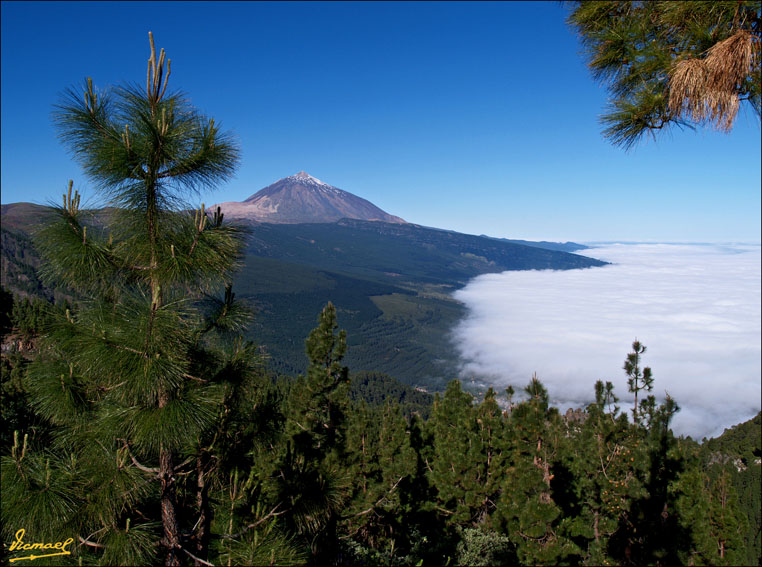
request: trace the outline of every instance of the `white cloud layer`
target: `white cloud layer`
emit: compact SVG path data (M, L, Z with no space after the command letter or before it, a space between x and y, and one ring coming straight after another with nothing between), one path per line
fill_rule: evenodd
M753 417L760 410L761 378L761 250L759 245L615 244L588 249L581 253L614 263L603 268L563 271L523 271L479 276L454 295L468 307L469 314L452 332L462 361L464 375L502 388L511 383L517 390L525 386L535 371L548 390L554 404L564 411L568 407L584 407L592 399L595 380L612 381L623 409L632 405L622 365L635 337L648 347L642 362L652 368L655 379L653 394L662 401L667 391L682 408L673 421L674 432L699 438L719 435L725 428Z

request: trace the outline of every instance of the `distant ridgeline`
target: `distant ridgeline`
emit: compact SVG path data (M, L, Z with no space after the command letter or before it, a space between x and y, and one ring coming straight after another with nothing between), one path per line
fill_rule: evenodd
M234 282L233 291L254 308L255 318L249 329L249 338L266 349L273 369L290 375L305 371L303 339L314 325L316 315L329 300L336 305L341 324L348 332L349 350L346 361L352 369L383 372L412 385L438 390L456 375L457 363L446 335L465 314L461 304L453 300L450 293L480 274L514 270L543 269L572 269L602 266L605 262L549 248L578 249L580 244L522 243L464 234L414 225L392 216L394 222L373 221L355 218L309 224L263 223L251 218L240 217L234 221L250 229L249 245L244 264ZM16 293L27 296L72 298L64 290L46 289L34 272L40 263L30 238L30 231L45 214L48 208L26 203L2 205L2 285ZM290 191L307 188L333 197L349 194L329 191L322 182L292 175L298 186L286 185ZM92 211L92 228L102 226L109 211ZM366 210L351 200L352 211Z

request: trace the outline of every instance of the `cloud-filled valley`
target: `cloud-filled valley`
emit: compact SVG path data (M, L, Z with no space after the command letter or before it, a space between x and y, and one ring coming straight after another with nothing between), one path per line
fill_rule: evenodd
M760 344L761 294L760 245L614 244L584 250L583 254L613 263L607 267L565 271L519 271L479 276L454 295L467 306L469 314L452 332L463 366L463 375L502 388L509 384L520 390L535 372L549 390L553 403L563 411L568 407L583 407L592 400L595 380L613 381L623 410L632 406L622 363L636 338L648 347L643 364L652 368L655 379L653 394L662 401L667 391L682 408L673 421L674 431L700 438L720 434L724 428L754 416L760 408Z

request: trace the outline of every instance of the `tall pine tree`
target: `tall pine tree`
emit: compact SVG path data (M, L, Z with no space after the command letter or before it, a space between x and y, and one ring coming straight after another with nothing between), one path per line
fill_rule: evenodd
M553 469L557 456L561 436L560 417L554 408L549 407L548 392L535 375L525 389L528 399L515 406L511 414L512 454L495 515L497 523L514 543L519 560L523 563L534 564L547 564L558 563L578 552L576 545L560 531L561 510L553 499L552 482L554 475Z
M635 423L639 423L639 417L638 413L639 407L638 397L640 392L644 390L651 391L653 387L653 381L652 372L650 367L641 368L641 357L647 350L646 346L635 340L632 345L632 352L628 354L623 367L628 377L628 385L630 392L634 393L633 419Z
M101 93L88 78L81 91L71 88L53 115L62 139L111 208L105 230L91 224L71 183L60 208L37 236L38 249L45 260L42 277L50 284L62 284L89 299L48 327L46 341L30 371L28 388L35 412L57 427L55 443L48 452L34 449L18 438L11 458L3 461L3 524L6 531L23 524L35 541L70 533L81 548L99 554L102 562L179 564L192 547L187 540L203 521L184 512L186 506L178 497L178 479L192 472L201 439L213 428L225 397L222 354L211 338L219 329L238 330L246 318L229 294L205 311L202 300L228 283L237 264L243 240L242 231L223 223L219 209L211 218L204 209L190 210L183 199L230 177L238 161L238 148L214 121L198 113L181 94L169 90L170 63L163 50L157 55L151 34L146 86L121 86Z
M330 560L335 555L337 542L336 531L342 509L349 496L350 480L346 474L346 416L349 388L348 368L341 363L347 349L345 331L339 331L335 307L329 302L318 317L318 325L311 332L306 341L306 350L309 361L307 376L299 378L292 387L288 402L285 438L280 456L275 464L273 492L278 501L283 503L287 511L284 518L290 530L300 536L318 563Z

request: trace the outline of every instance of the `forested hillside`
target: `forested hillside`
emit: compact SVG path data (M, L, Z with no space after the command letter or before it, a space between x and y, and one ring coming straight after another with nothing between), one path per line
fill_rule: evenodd
M711 439L703 443L703 460L709 464L709 473L714 482L726 482L729 478L738 496L740 509L749 527L744 535L745 556L741 562L750 565L759 565L762 555L762 466L762 412L751 420L728 429L718 438Z
M679 408L672 399L659 406L650 395L642 399L637 420L632 417L632 407L620 407L611 383L591 385L591 403L584 411L564 416L548 404L549 394L536 376L521 391L489 392L477 401L454 380L433 398L379 373L350 374L341 357L347 346L331 304L322 313L307 342L308 375L297 377L272 375L249 349L232 388L218 402L218 418L210 422L201 449L188 446L177 457L186 463L177 486L184 561L234 565L289 564L500 565L504 564L657 565L692 564L738 565L759 563L759 416L701 444L672 435L669 420ZM154 543L160 540L158 495L145 491L157 473L143 463L148 454L138 446L118 445L94 461L70 460L79 424L106 419L95 383L80 376L53 389L46 385L36 368L40 350L20 354L7 339L9 333L37 346L61 318L78 317L74 306L45 307L17 298L5 318L3 366L3 520L5 541L20 524L30 533L81 538L64 563L150 564L163 556ZM68 404L65 412L49 404Z
M253 310L255 317L246 332L247 337L266 349L272 369L292 375L306 370L302 341L313 325L314 314L330 301L336 305L352 344L346 362L358 370L385 372L408 384L441 389L455 375L458 362L448 338L449 331L465 315L463 307L451 297L451 292L479 274L522 269L569 269L599 266L605 263L551 248L578 249L574 244L512 242L417 226L343 219L337 223L283 225L250 223L247 228L247 247L243 263L232 284L236 297ZM3 218L2 284L16 293L59 299L75 297L74 291L55 285L46 287L35 274L41 261L30 235L52 213L52 209L31 204L14 204L1 206ZM95 236L104 232L113 209L81 211L82 221Z
M34 248L30 237L22 232L1 227L0 232L0 243L2 247L2 264L0 270L0 280L4 286L18 293L31 296L52 297L51 290L44 286L37 275L40 259Z

